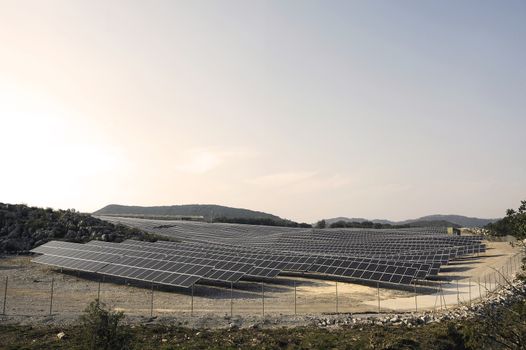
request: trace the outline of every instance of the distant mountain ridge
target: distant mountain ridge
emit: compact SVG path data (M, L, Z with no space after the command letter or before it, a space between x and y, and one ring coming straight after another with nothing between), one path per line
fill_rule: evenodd
M412 219L400 221L394 221L382 219L375 219L371 220L360 218L336 217L338 218L324 219L328 225L338 221L344 221L357 222L370 221L374 223L397 225L414 225L423 226L428 224L431 226L435 226L441 223L445 225L454 224L450 226L471 227L482 227L488 224L500 220L497 218L491 219L487 219L457 215L448 215L437 214L420 217L416 219Z
M268 213L239 208L234 208L225 206L206 204L175 205L169 206L131 206L114 204L110 204L92 213L94 215L136 215L159 216L177 216L202 217L206 220L211 220L219 218L238 219L262 219L283 220L282 218Z

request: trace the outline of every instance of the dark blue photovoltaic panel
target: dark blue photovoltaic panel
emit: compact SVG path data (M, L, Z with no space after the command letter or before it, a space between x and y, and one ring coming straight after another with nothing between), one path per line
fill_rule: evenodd
M101 273L132 279L179 286L187 286L198 281L235 282L243 278L273 278L281 274L304 273L310 276L320 274L353 280L407 285L438 274L441 266L466 255L483 253L486 249L481 237L448 235L444 228L360 229L318 229L229 224L113 217L103 217L104 220L129 226L148 232L169 237L172 241L149 242L129 240L119 243L92 241L86 244L52 241L34 249L33 253L44 254L34 261L51 265Z

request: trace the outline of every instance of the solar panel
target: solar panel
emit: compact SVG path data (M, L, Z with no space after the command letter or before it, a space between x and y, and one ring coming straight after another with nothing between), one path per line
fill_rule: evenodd
M439 273L440 267L462 256L484 252L486 248L481 237L453 236L447 235L445 230L440 228L374 229L304 229L248 225L199 223L192 222L127 218L105 217L110 222L119 223L176 239L177 241L148 242L129 240L119 243L92 241L87 244L82 244L53 241L34 249L33 253L45 254L34 261L56 266L79 266L84 270L144 281L180 286L199 281L234 282L244 278L273 278L283 273L297 272L313 274L321 274L360 281L374 281L393 284L411 284L416 279L424 279Z
M43 255L31 259L31 261L36 263L58 267L63 268L87 272L95 272L107 265L107 263L100 262L94 261L89 261L63 257L55 256Z
M164 271L158 271L149 269L111 264L109 264L97 271L99 273L105 275L113 276L154 283L172 286L182 287L186 288L190 287L202 278L202 276L168 272Z

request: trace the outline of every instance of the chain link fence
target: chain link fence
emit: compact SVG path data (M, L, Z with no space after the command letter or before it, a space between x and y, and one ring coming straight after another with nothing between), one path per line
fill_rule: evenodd
M72 316L81 314L88 304L97 299L114 309L124 311L127 315L142 316L195 316L218 315L224 316L243 315L290 315L334 313L396 313L442 309L462 304L467 305L490 294L501 286L508 284L516 273L521 270L524 251L500 260L500 266L488 268L486 272L474 278L458 276L435 281L426 286L404 291L342 282L285 277L265 282L239 282L232 285L199 285L187 290L141 284L124 280L115 281L95 275L66 271L59 273L55 270L30 263L28 257L13 259L13 265L3 265L0 269L0 282L2 286L2 314L10 316L52 316L61 315Z

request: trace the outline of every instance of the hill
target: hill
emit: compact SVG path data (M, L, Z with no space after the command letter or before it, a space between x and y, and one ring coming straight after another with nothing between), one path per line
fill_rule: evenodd
M341 217L326 219L327 225L331 224L338 221L355 222L360 222L369 221L374 223L394 225L427 226L440 226L463 227L483 227L490 223L497 221L499 219L486 219L456 215L429 215L419 218L400 221L394 221L382 219L378 219L370 220L362 218L355 218Z
M444 220L420 220L416 221L412 221L406 224L400 224L403 225L407 225L411 227L453 227L458 228L462 227L461 225Z
M48 208L29 207L25 205L0 203L0 253L24 253L37 246L52 240L63 240L73 242L85 242L94 239L117 242L127 239L148 240L153 241L160 237L139 230L121 225L116 225L73 210L55 210Z
M498 221L498 219L486 219L473 217L469 217L458 215L429 215L416 219L419 221L447 221L461 226L462 227L483 227L492 222ZM408 220L411 221L416 221L414 220Z
M198 204L184 205L160 206L152 206L148 207L119 205L115 204L111 204L94 212L93 215L101 215L146 216L201 217L207 221L213 221L220 218L231 219L268 219L278 221L284 220L277 216L263 212L217 205L212 205L208 204L202 205Z

